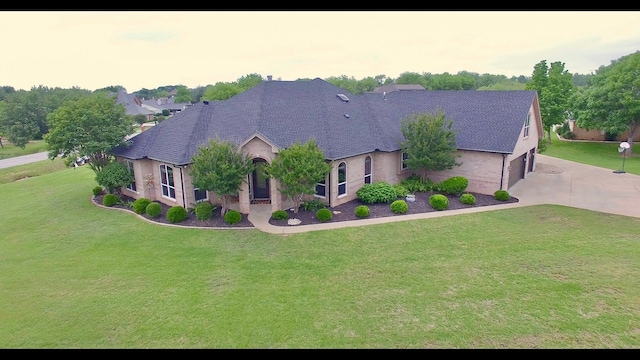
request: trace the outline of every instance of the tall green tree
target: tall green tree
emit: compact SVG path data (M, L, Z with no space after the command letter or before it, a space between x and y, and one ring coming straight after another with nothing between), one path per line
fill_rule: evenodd
M264 81L263 77L256 73L252 73L254 74L249 74L245 76L243 76L237 79L237 84L243 92L244 91L253 87Z
M201 99L204 100L225 100L233 96L242 92L243 90L235 83L222 82L218 82L214 85L209 85L206 87Z
M185 86L183 85L178 85L176 88L176 94L174 100L177 103L187 103L191 102L191 98L192 98L190 90Z
M612 61L609 66L601 66L590 80L589 84L575 101L576 106L575 113L578 126L587 129L597 129L618 134L628 130L628 137L627 141L632 147L626 151L632 155L633 138L640 128L640 50Z
M221 212L223 216L229 210L229 206L232 197L238 194L242 183L253 170L254 166L250 157L245 155L238 151L232 143L227 141L211 140L207 147L200 147L197 152L192 158L192 163L190 173L192 179L193 185L201 190L212 191L222 200L222 207Z
M322 151L317 145L314 139L310 139L307 143L303 144L297 142L285 149L280 151L277 156L270 164L266 166L265 171L268 175L278 180L280 186L279 191L284 194L293 201L294 207L294 213L297 213L305 195L314 195L316 184L324 179L331 170L331 165L325 162L325 157Z
M66 102L47 117L51 127L45 138L50 160L60 156L64 159L86 156L90 159L89 165L94 172L99 173L112 159L110 152L114 147L126 144L126 138L134 132L134 122L131 116L127 115L124 106L117 104L115 97L109 97L105 92L98 92L76 100L71 100Z
M129 169L129 168L122 163L114 160L104 167L101 171L96 174L96 180L98 184L106 188L109 193L119 193L118 189L126 186L134 181L134 178Z
M426 113L412 114L401 122L401 129L405 140L400 143L403 152L407 154L407 158L404 163L425 181L427 180L427 173L430 171L439 171L449 169L462 164L455 160L460 156L455 153L457 149L455 137L455 133L452 129L452 120L447 118L443 111L437 110L432 113Z
M534 70L532 76L531 81L525 85L525 89L530 90L537 90L542 118L543 129L546 133L548 143L551 143L551 129L553 125L560 124L566 121L571 107L570 99L575 89L573 82L573 75L564 68L564 63L558 61L551 63L551 67L547 66L546 60L543 60L534 66Z

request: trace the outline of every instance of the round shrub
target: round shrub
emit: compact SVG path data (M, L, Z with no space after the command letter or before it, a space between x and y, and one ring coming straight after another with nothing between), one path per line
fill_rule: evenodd
M146 214L151 217L155 218L159 217L162 211L162 207L159 203L155 202L150 202L147 206L145 210Z
M408 206L405 200L403 200L399 199L391 203L390 207L392 212L396 213L397 214L402 214L407 212L408 210Z
M199 220L205 221L210 219L213 215L214 208L212 204L208 202L204 201L205 202L200 202L196 205L195 210L196 218Z
M103 193L103 189L102 186L97 186L92 189L94 197L95 196L98 196L102 194Z
M355 215L359 218L364 218L369 216L370 214L370 210L368 206L364 205L360 205L355 208Z
M448 194L455 195L459 195L463 193L466 189L468 185L468 179L464 177L460 176L455 176L445 180L439 184L439 190Z
M147 205L151 203L151 200L147 198L139 198L133 202L133 206L132 207L134 212L138 214L142 214L145 213Z
M494 192L494 198L500 201L505 201L509 199L510 197L509 193L505 190L496 190L498 191Z
M111 207L118 203L120 199L119 198L117 195L113 194L106 194L103 198L102 202L104 206Z
M373 182L375 183L367 184L363 185L356 193L357 198L365 203L369 204L378 203L389 203L397 199L396 191L393 185L385 182Z
M272 218L276 220L287 220L289 217L289 215L287 211L283 210L277 210L272 213Z
M231 225L236 224L242 221L242 215L239 211L231 209L226 212L224 216L224 220L227 224Z
M476 201L475 197L471 194L467 194L460 195L460 199L461 203L468 205L475 205Z
M183 221L187 218L188 214L186 209L184 207L180 206L173 206L168 210L166 215L167 219L170 223L178 223Z
M433 194L429 199L429 203L434 210L439 210L439 211L447 209L449 205L449 201L447 197L441 194Z
M328 221L332 219L332 214L331 210L325 208L323 209L319 209L316 213L316 217L319 221L324 222Z

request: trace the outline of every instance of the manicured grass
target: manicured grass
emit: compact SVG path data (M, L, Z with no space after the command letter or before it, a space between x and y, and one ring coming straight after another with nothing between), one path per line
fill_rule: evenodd
M68 168L60 157L53 160L44 160L22 165L15 166L7 168L0 169L0 184L8 183L23 179L42 175Z
M618 348L640 348L640 306L640 219L616 216L558 206L539 206L283 236L262 233L258 230L209 230L172 228L146 222L131 214L92 206L90 198L95 182L92 170L84 167L64 170L0 186L0 222L0 348Z
M6 138L3 138L2 143L4 147L0 147L0 159L3 159L42 152L46 151L46 144L43 140L31 141L26 145L24 150L18 147L7 141Z
M581 163L605 168L615 170L620 170L623 165L623 158L617 150L619 143L565 141L559 140L555 134L552 134L552 143L543 154L550 156ZM628 156L624 159L624 168L625 172L633 174L640 175L640 144L635 144L634 148L635 154Z

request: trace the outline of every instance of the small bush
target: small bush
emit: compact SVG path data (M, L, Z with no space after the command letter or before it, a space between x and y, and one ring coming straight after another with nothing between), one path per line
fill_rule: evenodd
M409 193L408 189L402 185L400 184L395 184L397 185L393 185L397 197L406 197Z
M464 177L460 176L455 176L445 180L439 184L439 190L448 194L455 195L459 195L463 193L466 189L468 185L468 179Z
M103 189L102 186L97 186L92 189L94 197L95 196L98 196L102 194L103 193Z
M359 218L364 218L369 216L370 214L370 210L368 206L364 205L360 205L355 208L355 215Z
M155 218L159 217L162 211L162 207L159 203L155 202L150 202L147 206L145 210L146 214L151 217Z
M402 214L407 212L408 210L408 206L405 200L399 200L393 201L390 206L392 212L398 214Z
M283 210L277 210L272 213L272 218L276 220L287 220L289 217L289 215L287 211Z
M369 204L378 203L389 203L397 199L396 191L393 185L385 182L373 182L375 183L367 184L363 185L356 193L357 198L365 203Z
M151 200L147 198L139 198L133 202L133 204L132 208L134 212L138 214L142 214L145 213L147 205L151 203Z
M321 201L318 199L314 199L312 200L308 200L303 202L302 207L304 210L309 211L316 211L323 208L326 208L326 204L325 204Z
M214 207L212 204L206 201L203 201L198 203L195 208L195 214L197 219L203 221L209 220L213 215Z
M505 190L496 190L498 191L494 192L494 198L500 201L505 201L509 200L510 196L508 192Z
M231 225L236 224L242 221L242 215L239 211L231 209L226 212L224 216L224 220L227 224Z
M476 204L476 200L474 196L472 194L468 194L468 193L460 196L460 199L461 203L468 205L474 205Z
M332 219L332 213L329 209L323 208L325 209L320 209L317 211L316 212L316 217L319 221L324 222L328 221Z
M428 184L422 181L420 177L416 175L412 175L407 178L403 179L400 184L407 189L409 193L423 192L428 191Z
M119 201L120 200L118 196L114 194L106 194L103 198L102 202L104 206L111 207L118 203Z
M168 210L166 215L167 219L170 223L178 223L183 221L187 218L188 214L186 209L184 207L180 206L173 206Z
M445 210L449 207L449 202L448 198L444 195L440 194L433 194L429 199L429 203L433 209L441 211L441 210Z

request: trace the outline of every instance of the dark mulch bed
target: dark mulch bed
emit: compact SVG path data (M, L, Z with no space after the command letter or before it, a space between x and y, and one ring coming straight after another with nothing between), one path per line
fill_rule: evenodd
M407 202L409 208L407 213L403 214L396 214L391 211L390 204L385 203L365 204L359 200L355 200L330 208L333 213L332 219L327 222L335 222L357 220L362 220L355 215L355 208L360 205L367 205L370 210L370 215L366 218L390 217L439 211L432 208L429 202L429 197L436 192L420 192L415 194L416 198L416 202ZM476 199L476 205L468 205L461 203L458 196L446 195L449 200L449 205L448 209L442 211L447 211L459 209L497 205L518 202L518 199L513 197L506 201L500 201L495 199L493 195L471 193ZM323 223L315 217L315 211L306 211L301 208L296 215L289 209L289 219L295 218L301 220L300 225L319 224ZM293 226L288 224L288 220L276 220L271 218L268 223L278 226Z
M241 222L231 225L226 223L221 215L221 208L217 207L214 211L212 218L205 221L196 219L195 213L189 213L187 219L179 223L173 225L192 227L240 228L243 227L255 227L248 219L246 214L242 214L242 218ZM140 214L147 219L158 223L167 224L172 224L166 219L166 214L170 206L160 203L162 207L162 212L160 216L156 218L152 218L145 214ZM113 208L125 209L135 214L134 210L126 204L132 204L135 199L121 195L122 203L119 203L113 206ZM93 201L98 204L102 205L102 200L104 195L94 196Z

